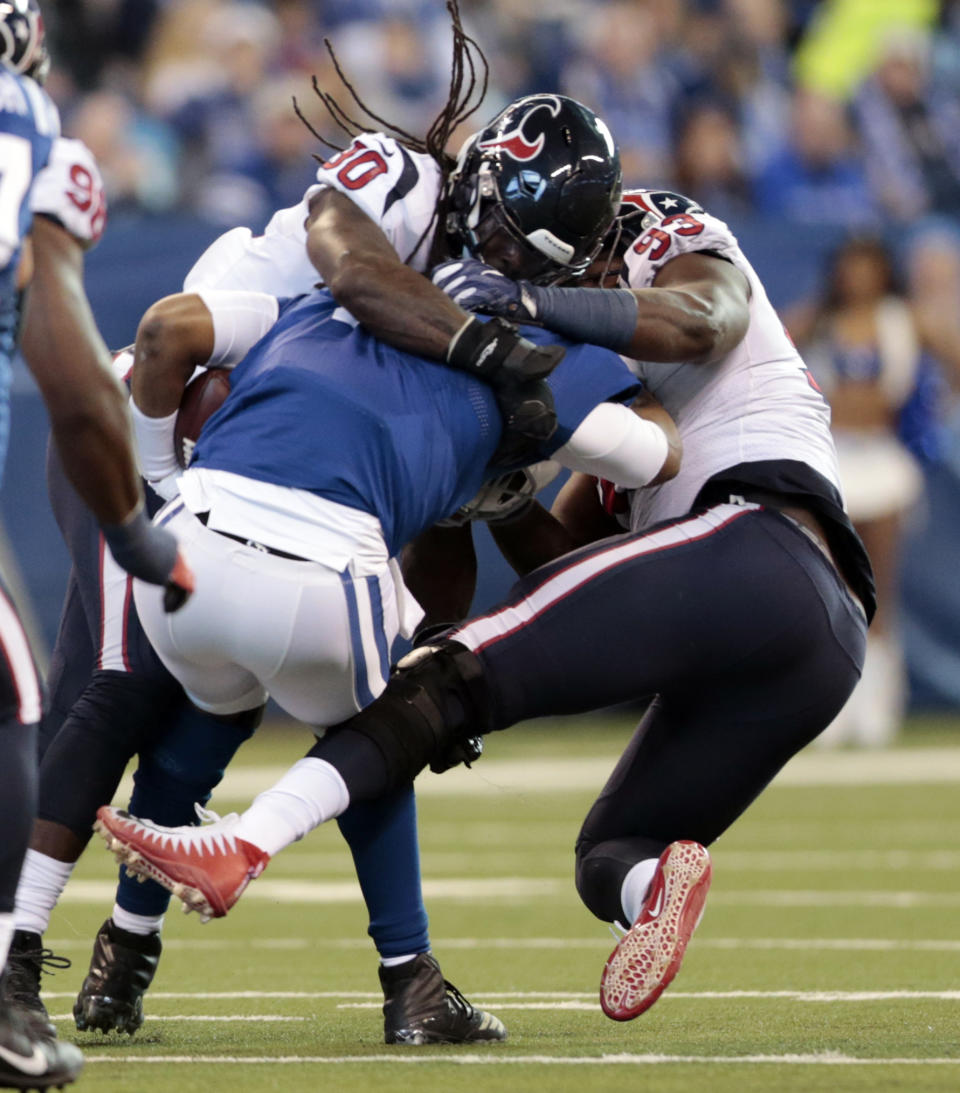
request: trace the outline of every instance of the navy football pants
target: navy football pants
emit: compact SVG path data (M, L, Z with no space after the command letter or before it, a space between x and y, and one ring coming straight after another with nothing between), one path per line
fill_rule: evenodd
M620 888L627 872L639 860L657 856L676 838L712 843L751 803L783 765L830 723L854 687L862 667L866 635L865 618L829 560L800 527L779 512L754 505L724 504L656 526L648 531L606 539L542 567L517 584L507 603L448 635L480 656L491 689L495 727L504 728L526 718L576 713L657 696L586 819L577 842L577 885L585 904L599 917L609 922L621 918Z

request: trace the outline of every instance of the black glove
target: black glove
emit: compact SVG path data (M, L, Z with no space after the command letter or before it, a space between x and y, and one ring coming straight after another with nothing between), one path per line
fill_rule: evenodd
M484 379L496 387L504 383L514 383L527 380L540 380L549 375L565 355L565 349L558 345L538 346L521 336L513 325L500 318L494 318L486 322L473 318L467 322L453 338L447 350L447 364Z
M552 392L544 380L529 380L523 382L493 387L503 422L501 440L491 462L500 465L531 463L544 458L542 447L557 429L557 420Z

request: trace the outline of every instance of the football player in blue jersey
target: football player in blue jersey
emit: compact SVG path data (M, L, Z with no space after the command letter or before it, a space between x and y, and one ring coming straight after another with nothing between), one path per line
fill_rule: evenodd
M22 340L23 352L45 399L55 440L67 460L75 486L98 519L119 560L130 571L164 586L168 610L182 605L192 589L192 577L170 535L157 535L143 512L143 495L130 442L129 421L122 392L103 365L106 353L95 327L83 289L81 249L59 223L38 219L32 223L31 189L50 159L60 131L56 108L40 87L48 67L42 19L35 0L13 0L0 7L0 323L0 450L7 444L11 366L20 320L22 294L29 289ZM0 955L5 960L12 934L15 890L36 806L36 724L41 716L41 686L31 652L9 595L0 589L0 817L5 831L0 860ZM82 1055L71 1045L59 1045L22 1019L5 1000L0 1001L0 1087L44 1089L74 1080L82 1065Z
M497 460L502 428L495 397L487 384L372 340L325 292L281 303L260 294L205 291L159 302L140 325L133 394L157 421L166 417L196 364L230 365L247 344L257 343L232 372L231 395L202 432L191 466L180 479L180 493L157 518L176 532L198 574L198 596L184 626L171 630L157 620L156 604L138 584L136 594L141 621L162 658L200 708L227 715L260 707L268 692L291 714L320 727L371 701L386 685L389 646L401 628L409 632L419 613L407 595L393 559L405 542L470 499L486 476L518 465ZM549 379L559 421L557 434L533 453L638 486L677 470L671 423L654 407L645 407L643 418L619 403L637 389L616 355L589 347L571 346ZM301 815L307 792L290 785L260 801L268 846L283 842L316 817ZM418 1030L407 1026L430 999L409 996L398 1005L387 988L386 1027L394 1042L428 1042L443 1029L434 1018ZM151 357L154 368L166 362L173 382L150 397L141 388L137 371ZM474 1011L475 1039L503 1037L497 1019ZM293 776L308 782L314 775L310 759ZM230 899L211 905L209 914L224 913ZM543 333L529 329L523 333L542 344ZM424 952L407 975L432 958ZM204 579L216 572L216 586Z

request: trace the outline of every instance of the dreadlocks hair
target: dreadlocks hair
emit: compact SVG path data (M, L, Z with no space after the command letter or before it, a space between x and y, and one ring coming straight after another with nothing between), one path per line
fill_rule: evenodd
M453 37L453 55L448 97L446 103L429 128L425 137L420 138L379 116L368 108L343 70L331 42L325 37L324 42L339 79L355 104L364 115L395 137L400 144L417 153L429 155L439 166L442 178L439 198L430 222L405 260L409 261L432 231L437 221L445 223L447 180L457 161L445 150L451 135L462 123L479 109L486 95L489 76L489 65L478 43L464 31L460 17L459 0L445 0ZM370 127L348 113L332 94L324 90L315 75L312 79L313 90L338 128L352 140ZM344 147L321 135L303 114L295 98L293 104L296 114L316 139L326 147L336 152L344 151ZM322 164L325 157L314 154L314 158Z

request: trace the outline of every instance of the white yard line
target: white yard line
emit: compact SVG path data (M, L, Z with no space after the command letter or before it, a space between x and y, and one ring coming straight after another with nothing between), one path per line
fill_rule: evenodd
M524 795L546 792L599 791L616 762L616 756L500 760L488 755L469 770L460 766L440 776L426 772L417 779L417 793L422 796L471 796ZM960 783L960 748L922 748L867 752L805 752L795 757L776 778L775 784L783 786L835 786ZM281 766L251 768L239 766L229 769L216 792L215 801L250 801L257 793L273 784L288 768ZM129 800L132 783L128 777L122 784L116 800L122 804Z
M673 991L663 995L663 999L723 1001L750 999L779 999L807 1003L855 1003L885 1001L909 1001L914 1000L960 1002L960 991L788 991L760 991L738 990L721 992L709 991L689 992ZM475 1004L493 1006L499 1010L566 1011L597 1011L598 1005L595 993L590 993L589 1001L563 997L550 1000L525 1002L505 1000L497 994L487 994ZM381 1002L342 1002L337 1009L380 1009Z
M725 890L721 887L711 892L710 905L773 907L866 907L899 909L960 907L960 892L898 891L852 889L848 891L826 890ZM507 901L526 902L569 894L572 886L569 878L486 877L482 878L449 878L423 881L423 892L426 902L457 901L503 903ZM246 890L242 900L290 904L341 904L363 901L357 882L259 879ZM73 879L61 898L61 903L102 903L113 899L116 888L116 881Z
M697 935L695 947L728 950L838 951L895 952L906 951L960 953L960 940L908 940L892 938L712 938ZM164 939L164 951L227 951L239 949L261 949L271 951L297 951L318 948L350 950L369 949L373 943L367 938L290 938L232 939ZM553 937L435 938L432 943L436 950L559 950L571 948L605 950L611 946L611 939L599 933L592 937L570 938ZM93 941L86 938L45 938L45 944L54 951L89 950Z
M280 1023L305 1022L311 1018L300 1016L260 1015L157 1015L151 1012L146 1019L152 1022L210 1023L254 1022L259 1023ZM73 1012L60 1014L51 1014L50 1019L56 1021L73 1021ZM44 992L44 998L60 997Z
M147 1064L228 1065L370 1064L379 1063L417 1065L447 1064L488 1066L547 1065L619 1066L623 1065L752 1064L848 1066L959 1066L960 1058L928 1057L906 1057L876 1058L849 1056L837 1053L811 1054L713 1056L647 1054L643 1055L625 1054L591 1056L507 1055L494 1048L494 1053L460 1054L412 1054L403 1052L353 1056L251 1056L247 1057L202 1055L165 1056L129 1055L85 1055L86 1065L125 1063L131 1065Z
M679 1000L785 999L802 1002L864 1002L894 1000L960 1001L960 990L924 991L894 990L850 991L757 990L707 991L684 992L672 990L664 994L663 999ZM242 1000L330 1000L339 1002L338 1008L379 1008L382 1004L382 993L370 991L249 991L221 992L174 992L150 991L151 1000L185 1001ZM596 1008L596 991L556 991L500 992L484 992L482 999L474 999L475 1004L505 1005L509 1008L536 1008L590 1003L590 1008ZM75 992L44 992L44 999L74 998Z

